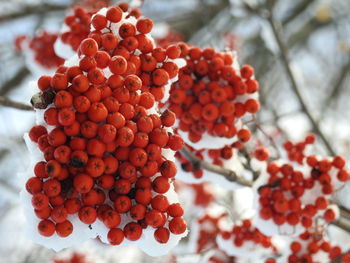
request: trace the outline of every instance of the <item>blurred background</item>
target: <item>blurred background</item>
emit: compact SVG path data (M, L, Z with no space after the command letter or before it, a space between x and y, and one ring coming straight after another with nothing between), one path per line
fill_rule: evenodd
M261 110L258 116L259 125L277 142L282 142L285 138L300 139L308 132L313 131L322 136L316 149L320 153L329 154L333 152L350 158L350 91L349 86L350 56L350 4L348 0L276 0L272 1L214 0L145 0L141 8L144 15L155 21L154 37L160 42L182 40L201 47L213 47L219 50L237 49L239 64L252 64L255 69L255 75L260 83L260 94ZM52 251L34 244L22 234L26 224L22 214L18 195L20 187L18 173L25 171L29 163L29 157L22 136L35 122L35 115L33 111L13 108L5 105L10 100L28 105L34 91L29 82L37 79L41 75L53 72L54 68L38 66L29 50L16 48L15 39L24 34L30 38L44 31L55 33L59 32L68 8L75 1L0 0L0 238L0 262L51 262L54 257L64 257L73 250L62 251L58 256ZM165 262L175 260L173 254L162 258L154 259L133 248L122 249L123 258L118 257L118 249L97 248L90 241L78 247L78 251L86 251L92 262ZM350 207L346 198L350 190L346 187L336 196L342 205ZM179 261L190 262L185 255ZM269 146L265 138L262 143Z

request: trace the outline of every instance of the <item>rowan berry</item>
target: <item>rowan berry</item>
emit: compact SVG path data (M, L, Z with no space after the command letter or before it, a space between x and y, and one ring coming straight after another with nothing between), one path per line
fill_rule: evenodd
M122 243L124 239L124 233L121 229L117 228L113 228L111 229L110 229L107 236L108 240L111 245L118 245Z

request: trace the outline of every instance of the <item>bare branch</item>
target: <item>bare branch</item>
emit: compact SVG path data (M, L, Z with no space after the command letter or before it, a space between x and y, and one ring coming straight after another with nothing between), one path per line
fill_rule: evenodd
M14 101L10 99L3 96L0 96L0 105L4 106L21 110L29 111L33 111L35 109L29 105Z
M350 58L348 62L348 63L345 64L340 71L340 72L336 79L331 83L334 83L333 89L329 95L324 108L326 109L329 107L327 107L330 103L332 99L332 98L336 98L339 96L340 92L345 80L348 75L348 73L350 70Z
M23 66L14 76L3 84L0 88L0 96L2 96L6 95L9 91L13 89L20 84L29 74L30 73L27 67L25 66Z
M232 182L236 182L239 184L246 186L252 186L252 183L243 178L239 176L233 171L232 170L221 167L202 160L200 159L194 154L185 146L181 149L181 153L185 156L186 159L192 163L194 167L202 168L203 169L220 175L224 176L225 179Z
M289 23L297 17L307 9L314 1L315 0L303 0L294 6L294 7L288 15L283 19L282 24L285 25Z
M315 119L312 115L301 93L289 63L288 52L287 47L282 38L272 14L270 14L267 19L269 23L276 41L280 52L280 58L284 67L291 84L291 86L301 106L303 112L305 113L312 125L313 129L319 136L323 142L327 150L330 154L335 155L335 152L318 125L317 121Z
M15 12L6 14L0 16L0 23L5 22L23 17L25 17L29 15L40 15L44 13L56 11L62 11L67 9L67 5L59 5L44 3L45 4L34 5L30 5L26 6Z

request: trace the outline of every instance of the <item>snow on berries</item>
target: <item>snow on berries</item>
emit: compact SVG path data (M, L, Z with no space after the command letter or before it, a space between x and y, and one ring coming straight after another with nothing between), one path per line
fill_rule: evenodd
M260 105L257 99L258 83L254 78L254 72L252 67L248 65L239 68L236 58L231 52L217 52L211 48L201 49L195 46L191 47L183 43L181 46L181 51L180 56L186 60L186 65L179 70L179 80L173 84L170 94L169 108L175 112L179 121L177 126L179 133L189 145L197 149L217 149L236 142L247 142L250 138L250 134L249 130L245 131L242 119L244 116L257 113L260 109Z
M99 237L103 242L113 245L135 244L152 256L167 253L187 232L187 226L183 216L183 211L174 191L173 180L178 170L174 162L174 151L181 149L184 141L171 129L175 122L175 114L169 110L159 111L159 103L166 94L165 86L170 86L172 81L176 80L178 74L176 60L180 54L177 46L164 49L154 47L152 39L147 35L151 30L153 24L151 20L128 11L127 5L122 4L118 6L102 9L94 14L86 24L90 28L75 47L77 54L57 69L53 76L42 76L38 82L39 94L37 100L44 103L33 103L34 107L38 106L38 125L34 126L25 137L26 141L35 161L26 183L26 191L21 193L22 199L26 204L31 203L32 208L25 208L29 222L36 222L37 228L28 230L37 242L58 250L83 241L89 238ZM80 7L75 14L82 18L85 13ZM153 56L155 52L163 56ZM54 94L47 98L47 93Z
M312 233L305 231L292 240L289 245L290 253L287 258L287 263L308 262L317 262L324 263L329 262L333 260L339 259L338 263L339 262L350 262L350 254L348 253L342 254L342 249L338 246L333 244L324 237L322 233Z
M258 227L265 233L269 235L281 234L290 235L297 235L307 230L311 232L322 222L323 227L338 217L338 209L336 205L332 204L331 195L340 189L349 178L349 173L345 167L346 163L344 158L340 156L336 156L332 158L324 158L306 153L307 147L315 142L315 135L308 135L303 142L294 143L287 141L284 145L284 149L286 150L289 162L277 161L268 163L266 170L266 174L261 175L256 185L258 196Z
M257 113L260 107L258 100L258 83L254 78L254 69L248 65L239 68L236 57L232 52L217 52L211 48L202 49L182 43L180 56L186 60L186 65L179 70L179 79L172 85L169 101L166 106L176 113L177 120L176 125L178 134L184 139L186 146L197 158L225 168L232 169L239 173L244 170L239 159L237 149L241 149L251 138L251 132L244 124L243 120L249 115ZM178 152L175 156L182 167L181 178L187 182L196 183L207 181L218 183L226 188L238 187L233 183L227 184L227 181L207 171L195 167L183 154Z
M258 259L262 257L273 256L277 256L278 252L277 246L277 240L269 236L264 235L259 229L255 227L252 221L248 219L245 219L240 222L232 225L230 230L227 225L225 228L221 228L220 234L217 239L218 247L231 256L236 256L241 258L252 259ZM250 251L254 251L254 253L249 253Z

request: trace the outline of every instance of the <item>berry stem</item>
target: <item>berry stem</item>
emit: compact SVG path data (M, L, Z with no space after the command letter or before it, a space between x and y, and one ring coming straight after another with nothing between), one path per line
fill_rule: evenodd
M22 110L28 111L32 111L34 109L31 106L18 102L12 100L3 96L0 96L0 105L17 109Z
M239 184L246 186L252 186L252 183L243 178L238 176L234 171L209 163L198 158L185 146L184 146L181 151L181 152L193 165L195 167L201 168L208 171L219 174L223 176L229 181L233 182L237 182Z

